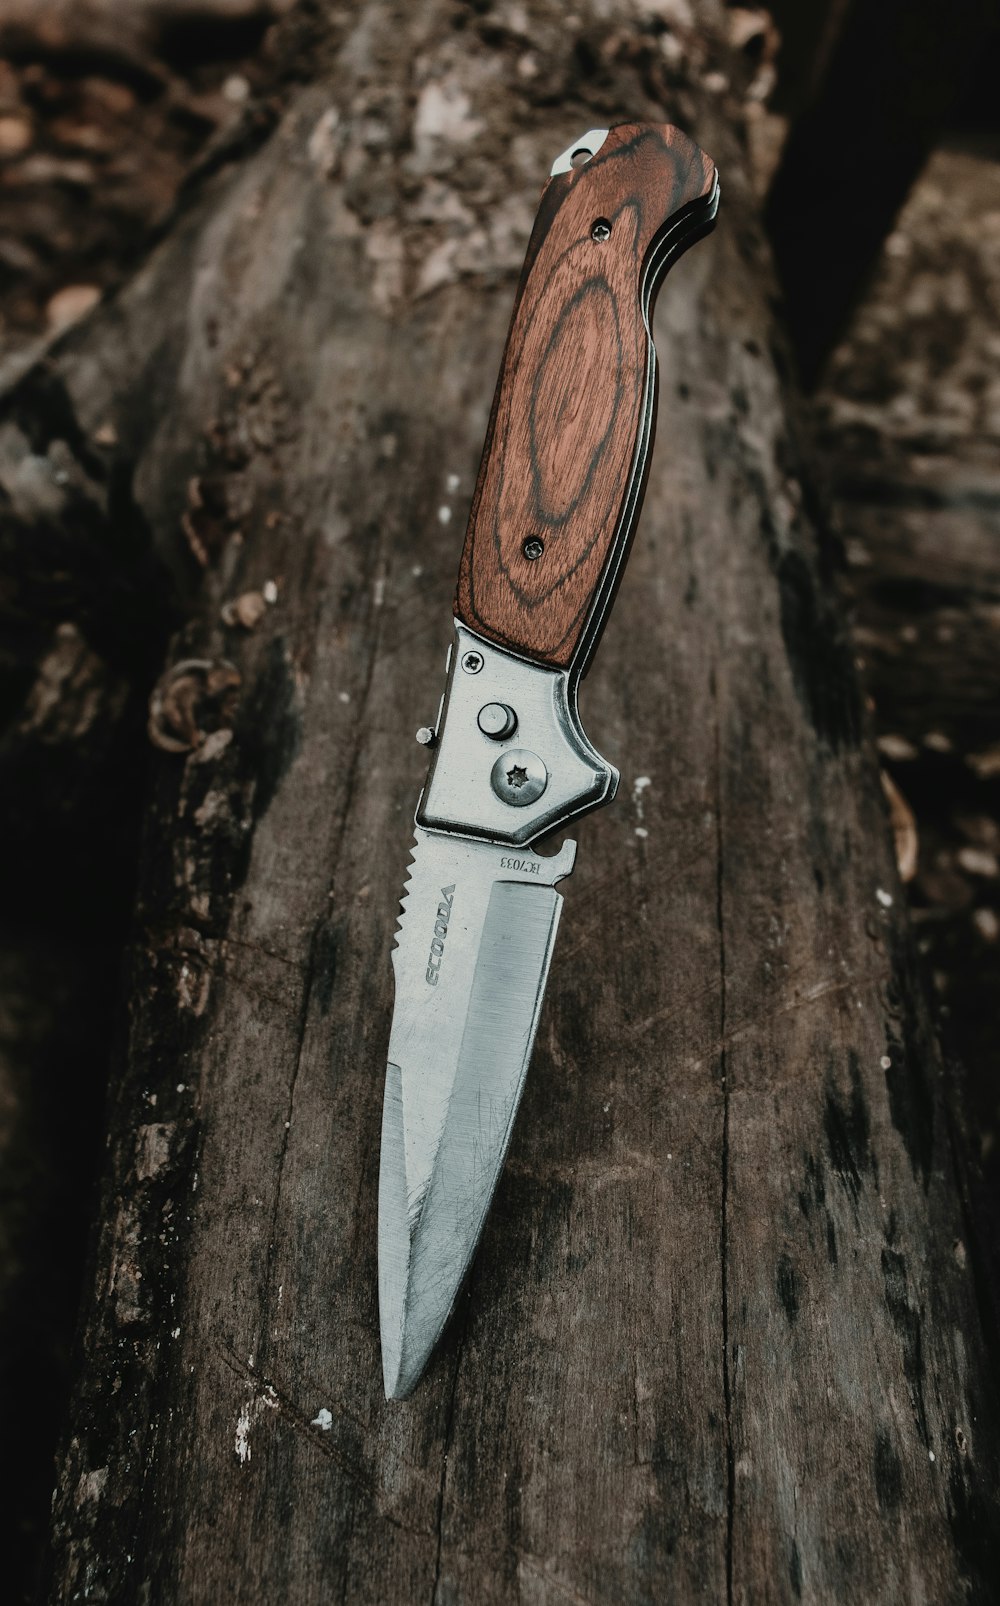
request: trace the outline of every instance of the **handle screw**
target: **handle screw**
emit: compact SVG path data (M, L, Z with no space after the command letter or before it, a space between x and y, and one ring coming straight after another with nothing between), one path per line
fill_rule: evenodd
M463 670L469 674L477 674L482 670L484 663L483 655L479 651L470 650L465 653L462 658L461 663Z
M612 226L609 220L603 218L599 218L592 224L591 237L595 242L604 243L610 238L612 231Z
M547 768L536 753L522 749L512 749L500 754L491 771L491 784L495 794L502 801L514 807L525 807L538 799L546 788L549 778Z
M524 557L530 561L534 561L538 559L542 556L544 549L544 543L538 536L532 536L525 540L523 544L522 550Z

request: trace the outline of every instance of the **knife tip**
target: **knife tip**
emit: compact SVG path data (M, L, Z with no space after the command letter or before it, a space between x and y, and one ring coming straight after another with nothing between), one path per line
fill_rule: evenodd
M388 1402L406 1399L412 1393L423 1371L423 1364L404 1366L402 1353L391 1354L383 1346L383 1378L385 1397Z

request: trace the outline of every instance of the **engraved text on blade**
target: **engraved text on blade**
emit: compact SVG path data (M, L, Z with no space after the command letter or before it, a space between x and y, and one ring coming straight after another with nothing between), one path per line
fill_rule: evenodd
M434 936L431 943L426 972L426 980L429 985L436 986L439 980L439 974L442 961L455 890L455 884L441 889L442 902L438 904L434 928Z

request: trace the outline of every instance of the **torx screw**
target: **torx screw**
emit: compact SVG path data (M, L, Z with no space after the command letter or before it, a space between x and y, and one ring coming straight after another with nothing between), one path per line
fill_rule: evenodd
M537 536L532 536L525 540L522 549L524 557L530 561L534 561L540 558L544 551L544 542Z
M610 238L612 230L612 226L609 220L605 218L599 218L592 224L591 237L595 242L604 243Z
M548 782L548 772L543 762L536 753L522 749L514 749L501 753L491 770L491 785L498 798L514 807L524 807L536 801L543 794Z
M484 656L478 651L470 650L465 653L462 658L461 663L463 670L469 674L477 674L482 670L484 663Z

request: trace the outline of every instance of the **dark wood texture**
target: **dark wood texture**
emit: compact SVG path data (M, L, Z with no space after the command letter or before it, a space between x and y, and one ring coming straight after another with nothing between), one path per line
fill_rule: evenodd
M536 661L581 668L594 643L588 622L601 607L635 528L651 436L655 355L649 337L646 311L668 263L703 230L716 179L712 161L676 127L625 124L612 128L597 154L575 170L548 179L531 236L498 381L466 537L455 608L457 616L480 632ZM533 560L525 543L542 543L542 554Z
M736 127L669 71L657 37L597 4L533 6L530 39L441 0L414 6L368 4L312 57L320 83L299 92L266 146L204 180L136 280L51 354L22 473L72 472L110 415L118 432L114 461L163 556L182 565L191 478L211 480L221 513L195 605L169 656L236 666L237 703L195 751L155 754L122 1043L110 1100L107 1166L74 1398L54 1502L50 1599L166 1603L671 1602L989 1602L997 1574L995 1369L940 1061L912 969L883 804L771 353L770 281ZM382 1399L375 1286L378 1143L391 985L388 957L423 762L411 732L438 702L458 525L487 421L482 387L499 360L539 178L572 133L616 114L661 120L668 110L696 127L726 175L726 223L679 266L659 310L661 425L640 540L586 688L586 727L625 777L619 804L584 825L523 1110L467 1292L423 1383L403 1405ZM278 598L252 631L225 621L222 605L273 580ZM709 4L683 57L725 71ZM31 399L22 388L4 407L24 423Z
M853 0L843 9L832 49L825 53L814 92L793 125L767 201L766 220L784 293L784 311L803 383L814 386L873 269L879 249L987 45L995 62L998 15L995 0L880 0L876 5Z
M985 222L1000 185L1000 143L985 151L978 140L966 149L953 142L933 155L905 205L866 301L835 355L815 407L818 460L828 465L831 498L845 546L844 582L865 690L873 701L882 760L916 817L918 864L908 895L947 1059L966 1075L978 1202L988 1224L987 1247L996 1273L1000 1272L1000 1069L996 1049L1000 874L1000 470L995 447L1000 426L1000 397L993 387L1000 306L1000 258Z

